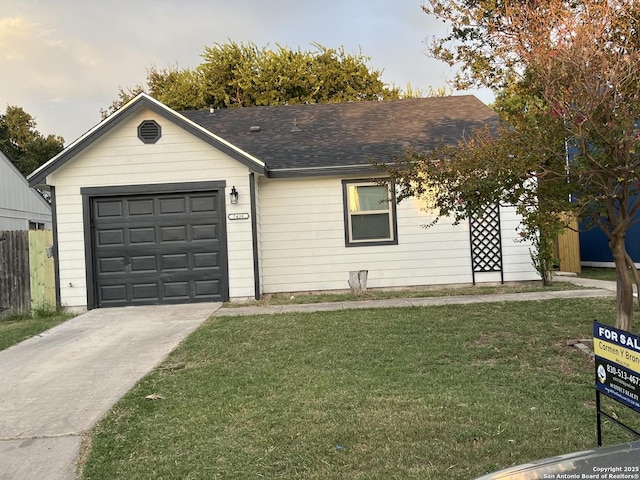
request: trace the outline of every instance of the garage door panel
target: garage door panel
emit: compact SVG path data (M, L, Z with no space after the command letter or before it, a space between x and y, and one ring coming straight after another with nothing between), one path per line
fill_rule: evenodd
M198 212L214 212L217 210L216 199L214 196L204 196L200 197L191 197L191 211L195 213Z
M168 226L160 227L160 234L162 242L170 242L174 241L179 242L183 242L188 240L187 234L188 230L186 225L180 225L178 226Z
M185 282L172 282L163 284L164 290L164 296L167 298L171 298L175 299L178 298L187 299L190 297L189 292L189 282L183 281Z
M125 233L123 229L111 229L107 230L98 231L97 240L99 246L107 245L111 245L122 246L125 244Z
M155 227L143 227L141 228L132 228L128 229L129 235L129 242L133 244L140 244L144 243L153 244L157 243Z
M100 295L99 296L102 303L118 303L126 301L126 287L123 285L106 285L101 287L99 290Z
M163 271L168 270L189 270L189 265L188 254L184 253L179 254L163 255L162 254L161 259L162 263L161 268Z
M154 211L154 203L153 199L141 199L139 200L130 200L127 202L129 215L134 216L153 215Z
M212 280L207 281L205 280L193 282L195 283L196 296L211 296L220 294L220 281Z
M108 257L106 258L100 258L98 262L98 271L101 273L125 273L125 261L124 257Z
M194 268L220 267L219 259L219 255L215 252L209 253L197 253L193 255L194 262L193 264Z
M224 218L219 211L222 198L215 192L192 194L166 194L96 198L92 199L94 250L94 271L98 306L116 306L134 304L178 303L197 301L219 301L228 299L228 284L226 268L226 246L223 227Z
M144 283L142 284L137 284L131 285L131 298L134 300L153 300L159 298L159 289L157 283Z
M108 201L102 202L96 206L94 218L100 218L119 217L123 216L124 209L122 200L112 200Z
M202 225L192 225L192 238L195 240L218 240L219 236L217 225L213 224L206 224Z
M174 214L186 214L186 201L184 197L180 197L178 198L165 198L159 200L159 215Z
M157 264L157 257L154 255L144 255L142 256L134 256L130 257L130 267L132 272L150 272L155 273L158 271Z

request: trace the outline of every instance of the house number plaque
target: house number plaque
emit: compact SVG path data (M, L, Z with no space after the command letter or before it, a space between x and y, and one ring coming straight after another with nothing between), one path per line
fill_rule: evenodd
M228 214L228 219L231 220L240 220L249 219L249 214L247 213L230 213L232 214Z

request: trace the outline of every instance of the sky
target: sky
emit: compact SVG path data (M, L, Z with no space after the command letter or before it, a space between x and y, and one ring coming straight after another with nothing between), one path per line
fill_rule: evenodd
M0 0L0 113L4 113L7 106L19 106L35 118L40 133L62 135L66 146L100 121L100 109L106 109L117 96L119 88L144 84L149 66L191 68L200 64L205 47L227 42L254 42L258 47L282 45L293 49L312 50L314 42L330 48L344 47L346 53L363 54L370 58L368 65L371 69L382 70L382 80L405 90L408 82L415 89L439 88L454 78L455 71L445 64L427 57L425 41L433 36L446 33L446 26L421 11L422 0L265 0L58 0ZM491 101L490 93L472 91L484 102Z

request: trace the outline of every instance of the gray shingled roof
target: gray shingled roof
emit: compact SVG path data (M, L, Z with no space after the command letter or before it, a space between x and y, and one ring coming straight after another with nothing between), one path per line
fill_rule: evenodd
M218 110L212 115L207 111L185 111L180 115L143 92L107 119L95 126L28 177L30 186L46 187L46 178L96 141L138 112L148 109L184 128L197 137L226 153L253 171L273 177L286 177L371 172L371 160L381 163L393 162L408 147L421 151L429 151L443 142L452 144L476 128L497 123L498 117L493 111L473 96L442 97L388 101L239 108ZM250 127L259 127L259 131L252 132Z
M215 111L213 115L207 110L179 112L190 120L264 162L272 176L293 176L323 174L339 171L369 169L371 159L380 162L392 162L407 146L422 151L429 151L443 142L452 144L473 130L486 124L494 125L498 118L494 112L473 96L453 96L386 101L235 108Z

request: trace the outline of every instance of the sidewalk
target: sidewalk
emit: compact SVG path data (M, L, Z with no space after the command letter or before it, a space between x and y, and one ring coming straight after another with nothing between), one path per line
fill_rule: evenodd
M614 282L587 279L565 276L557 276L554 281L576 284L588 288L581 290L575 290L505 294L468 295L416 298L396 298L388 299L302 304L257 306L226 307L219 309L213 316L232 316L273 314L295 312L329 311L371 308L417 307L456 304L489 303L513 301L522 301L545 300L561 298L579 298L610 297L615 296L616 286Z

